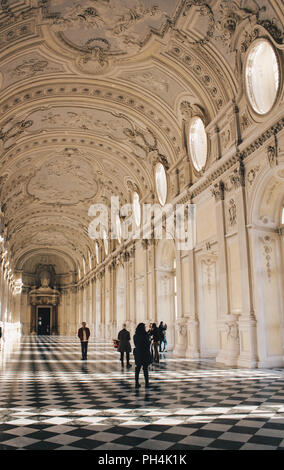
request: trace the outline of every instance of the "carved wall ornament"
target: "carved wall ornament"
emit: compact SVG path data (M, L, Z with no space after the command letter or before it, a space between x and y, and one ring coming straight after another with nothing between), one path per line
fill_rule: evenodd
M251 31L250 32L246 30L243 35L243 39L241 43L240 50L241 53L245 53L248 49L254 40L258 38L259 36L259 28L256 27Z
M221 138L221 144L223 149L225 150L229 145L232 140L231 132L230 128L225 129L227 130L222 131L220 136Z
M229 178L232 185L236 190L239 186L245 186L245 168L243 162L241 161L238 166L238 167L234 169L233 173L231 174Z
M214 269L216 262L216 258L214 257L207 257L202 259L203 271L204 276L206 276L207 283L206 281L208 291L210 294L213 286L212 284L214 279L215 274L214 273Z
M269 33L278 44L283 44L284 35L283 33L278 26L275 18L271 19L266 19L259 21L259 24L269 32Z
M178 327L178 331L180 336L185 337L187 334L187 328L185 324L179 324Z
M251 186L252 186L254 181L256 177L257 172L260 170L260 165L257 165L257 166L249 170L248 174L247 175L247 180L250 185Z
M264 249L263 253L267 276L268 282L271 282L272 276L272 268L271 264L272 260L272 252L273 250L272 245L272 241L271 237L267 236L266 236L262 239L263 243L263 249Z
M234 343L238 343L239 341L239 333L238 322L236 321L229 321L228 323L227 321L225 325L227 334L228 342L229 340Z
M235 225L236 224L237 216L237 211L235 202L232 198L229 202L229 206L228 210L229 216L229 222L231 226Z
M197 116L198 116L204 121L205 116L203 111L201 107L197 104L193 104L187 101L183 101L180 105L180 110L181 114L184 119L184 120L189 121L192 117Z
M261 13L266 11L266 6L259 6L255 0L248 2L244 2L241 0L230 1L226 0L221 0L219 4L219 9L216 15L216 31L214 35L215 39L219 39L224 43L230 48L232 39L237 28L239 24L246 20L252 21L253 17L257 21Z
M275 146L271 145L269 145L266 150L267 150L267 159L270 166L272 168L278 165L277 157L277 148L275 144Z
M250 122L248 115L245 113L244 112L241 116L240 121L241 130L244 132L251 124L251 120Z
M223 200L224 200L224 194L225 186L223 181L219 181L218 183L214 184L213 188L211 188L211 192L214 197L215 197L216 201Z

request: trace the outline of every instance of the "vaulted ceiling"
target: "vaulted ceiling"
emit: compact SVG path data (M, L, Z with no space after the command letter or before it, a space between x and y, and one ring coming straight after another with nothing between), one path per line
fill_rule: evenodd
M94 241L88 237L88 207L95 202L109 203L111 195L119 196L121 204L130 201L131 190L136 187L143 201L152 201L155 196L153 173L153 164L159 156L167 160L169 177L174 173L176 165L185 158L183 138L183 119L180 106L184 100L203 109L209 122L237 95L238 88L234 50L228 46L231 35L239 22L252 13L262 15L261 2L249 1L244 9L241 2L170 0L5 0L1 2L0 19L0 148L1 206L5 224L4 237L15 268L22 268L26 260L36 255L57 255L66 261L71 271L81 264L83 255L88 260L88 251L94 257ZM230 16L227 3L234 4L234 27L225 22Z

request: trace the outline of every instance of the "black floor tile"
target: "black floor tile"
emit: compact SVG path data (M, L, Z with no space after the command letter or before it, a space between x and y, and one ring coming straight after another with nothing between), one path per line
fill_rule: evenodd
M98 441L91 439L83 439L76 441L71 444L69 444L73 447L92 450L96 448L103 444L103 442L102 441Z
M142 387L136 391L134 387L134 371L121 370L118 356L111 343L90 343L88 363L80 363L80 354L77 341L72 338L58 337L23 337L19 347L12 356L12 360L0 372L0 449L16 448L2 443L11 439L20 439L21 435L40 440L34 444L22 448L55 450L65 446L46 440L50 437L61 433L79 438L68 445L73 448L90 450L110 444L91 438L101 431L117 435L112 444L126 445L141 452L145 450L137 446L150 438L129 436L135 429L158 432L151 440L169 442L169 450L231 449L242 449L243 443L222 439L222 430L204 429L208 423L227 425L229 432L250 434L249 443L279 447L283 440L282 435L271 437L255 435L260 427L276 430L283 430L283 424L272 420L280 415L277 410L269 405L283 403L282 392L284 386L283 369L273 369L273 377L270 370L243 370L215 365L213 361L187 361L180 359L175 360L172 354L168 353L159 364L150 368L150 390L145 389L142 375L141 380ZM254 405L256 409L246 413L241 411L237 414L246 414L245 421L258 421L261 426L242 426L242 419L225 416L234 415L236 406ZM174 432L176 419L181 427L195 429L189 433L195 438L194 446L179 443L187 436ZM227 411L212 415L207 412L207 407L224 407ZM206 447L202 438L215 439ZM267 417L257 417L260 410L265 410ZM199 414L191 415L187 410L197 409ZM23 428L15 434L11 431L16 427ZM137 420L141 423L141 418L146 425L134 424ZM50 410L58 410L57 414L49 414ZM25 434L25 429L32 430L32 434ZM29 425L24 422L28 419L34 420ZM53 426L54 432L45 430ZM88 410L96 410L95 414Z
M40 441L42 442L38 442L25 447L25 450L53 450L57 449L61 447L61 445L59 444L54 443L45 441Z
M253 443L258 444L262 444L270 446L279 446L283 439L274 437L263 436L259 435L254 435L248 442L248 443L253 444Z
M236 450L240 449L243 445L244 444L243 442L231 441L219 439L218 439L214 441L207 447L212 448L220 448L226 450Z

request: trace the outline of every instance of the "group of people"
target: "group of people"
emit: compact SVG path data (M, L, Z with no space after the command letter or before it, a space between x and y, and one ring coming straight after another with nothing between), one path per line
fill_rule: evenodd
M156 323L149 324L148 332L144 323L139 323L134 334L133 339L135 347L133 351L135 362L135 387L140 388L139 379L139 374L142 367L145 380L145 387L149 388L149 373L148 369L151 363L159 363L159 352L166 352L167 343L166 336L167 325L161 321L158 328ZM118 334L118 350L120 353L121 366L124 367L124 354L126 357L126 367L131 369L130 358L131 347L130 340L130 334L126 328L126 324L124 324L122 329ZM88 341L90 336L90 331L85 322L83 322L81 327L78 331L78 336L81 342L82 360L87 360Z

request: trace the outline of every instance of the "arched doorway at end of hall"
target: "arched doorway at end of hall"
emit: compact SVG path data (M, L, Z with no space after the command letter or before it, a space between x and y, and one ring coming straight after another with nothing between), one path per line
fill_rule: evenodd
M176 268L176 262L175 245L173 240L161 240L158 244L157 250L156 269L157 276L156 280L157 284L157 327L162 320L167 326L166 334L167 344L167 350L174 350L175 338L175 323L177 315L177 291Z

